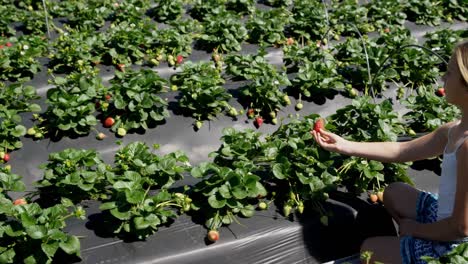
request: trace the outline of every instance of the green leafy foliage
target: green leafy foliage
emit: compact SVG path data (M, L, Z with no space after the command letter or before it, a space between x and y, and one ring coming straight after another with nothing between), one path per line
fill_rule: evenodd
M233 97L221 85L225 82L216 68L210 62L203 62L195 63L188 62L184 64L182 72L171 77L171 83L178 86L178 88L181 92L181 97L179 100L179 105L182 109L193 117L198 120L210 120L214 118L220 113L231 108L227 100Z
M111 96L110 103L105 104L108 100L104 98L100 103L100 109L105 117L113 117L117 120L112 127L112 131L116 132L118 128L123 128L127 130L134 129L142 129L147 130L149 126L150 128L161 122L170 115L167 109L167 101L160 97L162 93L166 91L166 81L155 72L147 69L143 69L138 71L129 70L124 73L116 71L114 78L110 80L111 86L108 90L106 95Z
M66 225L65 220L71 216L75 216L84 219L84 211L81 206L75 207L68 199L62 199L62 203L56 205L48 208L41 208L39 204L33 203L22 205L13 205L11 200L1 197L0 217L4 220L0 222L0 235L2 239L0 243L0 262L5 263L52 263L56 254L60 251L68 255L73 256L80 257L80 243L78 237L65 233L63 230ZM71 206L75 211L69 212Z
M36 182L39 188L39 193L43 199L47 199L48 203L60 197L66 197L75 203L79 203L83 200L91 199L98 200L106 197L106 187L108 182L113 176L110 166L106 165L95 150L81 150L69 148L62 151L49 154L48 162L39 167L44 170L44 175L42 179Z
M219 14L209 16L204 23L204 31L200 37L200 45L208 50L218 49L221 52L240 51L242 42L247 38L247 30L241 21L239 15L226 11L224 11Z
M125 176L125 171L129 170L137 173L142 176L147 185L153 188L168 188L173 185L176 181L183 179L183 175L188 170L190 166L188 158L183 152L179 151L174 152L161 156L157 155L149 150L151 149L144 143L138 141L129 144L118 151L115 156L115 165L116 163L115 174ZM120 176L115 179L120 180Z
M58 72L69 72L78 69L81 71L85 68L99 64L101 60L101 54L98 52L103 49L104 43L103 34L97 34L93 31L89 31L78 29L69 29L63 33L54 41L53 46L54 52L50 55L51 59L50 66L53 71Z
M383 0L377 1L370 2L365 5L368 10L368 16L369 20L373 22L373 24L377 27L382 29L390 27L393 25L397 25L401 26L405 24L404 23L407 17L406 13L404 11L404 3L392 0Z
M40 125L46 127L49 132L55 132L57 136L61 132L67 132L71 134L82 135L89 133L90 129L98 123L94 115L95 109L94 101L100 91L104 89L101 78L94 73L90 72L81 73L75 72L70 74L66 78L60 77L56 77L53 81L55 87L47 91L47 98L48 108L40 120Z
M160 1L156 1L157 5L153 10L152 15L155 19L156 21L161 22L171 21L176 20L181 17L184 11L183 7L184 1L185 0L158 0Z
M311 200L315 202L325 201L328 191L334 189L339 185L340 181L335 168L337 154L323 150L316 144L310 132L318 115L312 114L304 118L304 120L293 119L290 123L281 125L272 135L267 137L264 154L265 153L266 160L271 160L270 167L272 174L271 181L275 182L278 187L278 198L282 207L291 208L282 212L287 216L289 215L288 211L294 209L301 213L304 209L304 201ZM318 209L320 214L324 215L326 213L316 207L311 209Z
M375 30L375 28L369 21L367 16L368 10L364 5L360 5L357 1L353 0L349 0L341 1L336 0L332 2L330 16L330 23L334 33L337 34L351 35L358 36L357 29L361 34L365 34Z
M286 73L278 71L276 67L268 63L261 51L258 55L230 55L225 60L227 67L226 72L238 79L243 79L251 81L240 88L242 97L248 106L254 109L263 116L268 116L270 112L277 112L288 103L284 98L288 96L280 89L281 86L290 85L290 82L286 74Z
M0 196L5 197L9 197L7 192L21 192L25 190L26 188L21 176L12 173L10 168L5 167L0 167Z
M442 1L426 0L410 0L405 2L405 12L407 15L409 20L418 23L416 24L421 24L435 26L439 25L441 22L441 17L443 17L443 10Z
M177 216L174 208L181 208L182 212L190 210L191 199L187 195L180 193L172 193L167 190L175 182L183 178L183 173L189 169L187 156L181 152L174 152L160 157L150 152L148 146L141 142L134 142L119 150L115 155L116 171L116 177L112 182L112 193L99 208L104 212L104 226L114 233L124 237L133 237L139 239L143 239L157 231L159 226L164 224ZM150 190L158 191L154 195Z
M404 134L405 130L402 117L399 113L395 112L389 99L384 100L378 104L372 103L370 96L363 96L352 101L352 104L337 110L335 114L331 115L327 127L331 131L348 139L354 141L374 142L379 141L396 141L398 136ZM349 191L358 194L380 186L380 185L397 181L412 183L407 174L406 169L409 164L390 164L354 157L343 159L338 171L340 177ZM387 171L393 173L385 173Z
M453 121L461 117L461 112L457 107L449 104L445 98L437 96L434 87L430 86L424 87L422 86L417 89L417 94L407 97L402 103L410 110L404 115L404 119L407 120L409 126L416 132L431 132L433 131L445 123Z
M28 80L34 76L40 69L40 65L37 58L43 55L46 50L46 42L43 38L36 36L22 36L17 38L13 37L6 39L0 40L0 80L5 81Z
M288 28L288 32L293 35L297 39L304 38L310 40L319 40L324 36L328 29L325 8L322 3L322 1L316 0L295 0L292 10L293 20Z
M447 263L455 264L459 264L466 263L468 260L468 243L465 242L460 244L453 249L449 252L439 258L435 258L427 256L424 256L420 258L425 261L429 264L449 264Z
M249 38L248 40L252 43L260 43L265 42L271 44L276 44L284 42L285 38L284 32L286 25L292 21L291 13L287 9L279 8L265 11L261 10L256 10L246 23L246 27L249 32L248 34Z
M26 129L22 124L21 126L22 119L17 110L8 110L5 105L0 105L0 150L6 152L21 148L22 148L23 144L20 138L26 134Z
M205 226L209 229L217 229L222 225L228 225L237 220L235 216L239 214L245 217L249 217L253 216L255 209L254 205L258 203L258 196L262 197L267 195L266 189L260 181L260 177L251 172L253 168L253 164L245 161L243 165L233 169L216 165L216 163L204 162L191 170L192 176L203 180L194 186L192 197L194 197L192 208L200 211L205 219Z

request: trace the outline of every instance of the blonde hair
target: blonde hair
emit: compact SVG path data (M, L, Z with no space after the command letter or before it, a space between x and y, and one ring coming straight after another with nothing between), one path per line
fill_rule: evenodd
M458 67L461 74L461 77L464 82L465 86L468 87L468 40L466 40L457 45L455 52Z

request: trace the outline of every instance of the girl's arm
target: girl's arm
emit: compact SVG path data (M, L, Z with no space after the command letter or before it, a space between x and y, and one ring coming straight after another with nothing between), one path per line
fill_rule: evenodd
M404 142L360 142L350 141L330 132L321 129L319 133L313 131L311 132L315 138L316 142L323 148L332 151L351 156L355 156L389 163L394 162L403 162L420 160L442 154L447 142L447 136L448 130L453 124L453 122L444 125L432 132L426 135L410 141Z
M425 239L443 241L451 241L461 239L468 236L468 140L466 140L457 152L457 184L453 212L451 216L436 222L429 224L422 224L410 219L403 219L400 223L400 235L409 235Z

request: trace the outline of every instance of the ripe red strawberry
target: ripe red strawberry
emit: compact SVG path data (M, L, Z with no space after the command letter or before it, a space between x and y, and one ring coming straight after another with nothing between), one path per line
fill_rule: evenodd
M105 96L105 100L108 101L110 101L112 97L110 94L106 94Z
M7 47L11 47L12 45L12 43L8 42L6 44Z
M264 121L262 117L261 116L257 116L259 117L256 117L254 122L257 128L261 127Z
M3 49L4 47L4 45L0 45L0 49Z
M215 241L219 240L219 232L215 230L210 230L208 233L207 237L209 241L213 242L217 242Z
M184 58L183 57L182 55L178 55L176 58L176 60L177 64L181 64L182 63Z
M290 38L287 38L286 44L289 45L295 44L294 43L294 39L292 37L288 37Z
M3 159L6 163L7 162L10 160L10 155L7 153L5 153Z
M324 124L324 119L322 118L318 118L320 119L317 119L314 125L314 131L319 132L320 132L320 129L324 129L325 123Z
M445 96L445 90L442 86L441 88L438 88L438 90L436 92L437 95L441 97Z
M114 118L110 117L107 117L104 122L104 127L108 128L111 127L112 127L112 126L115 122Z
M23 198L18 198L20 199L15 199L17 200L13 201L13 205L26 205L27 203L25 199Z

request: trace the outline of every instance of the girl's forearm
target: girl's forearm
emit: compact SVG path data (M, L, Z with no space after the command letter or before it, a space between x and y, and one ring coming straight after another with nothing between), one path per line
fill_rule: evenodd
M400 144L397 142L364 142L346 141L346 143L343 147L339 152L346 155L359 157L374 160L388 163L397 162L405 162L401 158L400 151L401 153Z
M451 241L458 240L464 238L463 234L461 234L459 230L455 225L451 217L449 217L433 223L426 224L418 223L414 226L412 236L420 238L429 240L446 241Z

